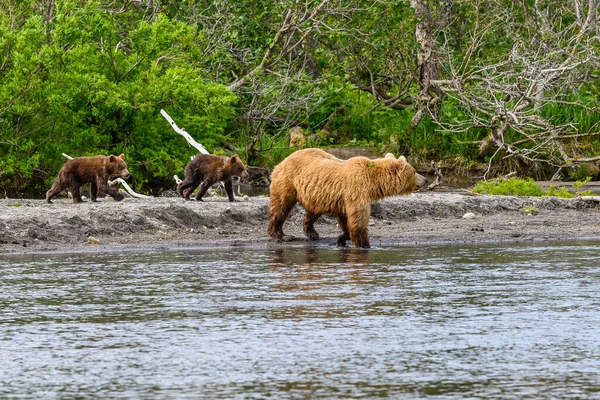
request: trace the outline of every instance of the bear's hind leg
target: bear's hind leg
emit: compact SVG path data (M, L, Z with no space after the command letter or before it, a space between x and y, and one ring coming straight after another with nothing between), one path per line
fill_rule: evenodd
M309 240L319 240L319 235L314 228L314 224L320 216L320 214L315 214L309 211L306 211L306 215L304 221L304 229L303 229L305 234Z
M53 186L47 191L46 195L46 199L47 203L52 203L51 199L58 194L64 189L60 181L57 178L53 184Z
M202 199L203 197L211 186L215 183L215 181L210 179L206 179L208 180L204 180L200 186L200 190L196 196L196 201L203 201Z
M182 197L186 200L189 200L190 196L198 185L200 185L201 181L201 179L197 179L187 178L179 184L177 190L181 197Z
M297 201L296 196L296 192L287 193L284 197L272 190L270 198L270 212L268 228L268 234L273 238L285 241L290 241L295 238L292 236L286 236L283 232L282 228L285 221L295 205Z
M193 188L189 188L183 191L183 196L185 200L189 200L189 199L195 188L191 187Z

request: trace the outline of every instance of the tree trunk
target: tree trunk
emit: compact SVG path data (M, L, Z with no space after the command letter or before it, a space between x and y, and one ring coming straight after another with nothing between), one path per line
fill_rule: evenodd
M415 33L415 37L420 46L417 56L417 77L419 88L418 105L418 109L411 122L411 128L416 127L421 120L426 114L430 114L434 119L438 119L439 109L439 97L441 92L431 84L431 80L438 80L438 73L435 54L435 40L433 35L434 25L430 10L425 0L410 0L411 7L415 10L415 15L419 20L416 26Z

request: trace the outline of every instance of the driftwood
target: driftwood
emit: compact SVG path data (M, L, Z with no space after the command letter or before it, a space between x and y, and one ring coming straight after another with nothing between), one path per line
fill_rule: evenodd
M119 184L122 185L125 190L131 197L138 198L152 198L152 196L149 196L137 193L121 178L117 178L117 179L111 181L111 180L108 181L108 185L115 187L119 185Z
M205 154L210 154L203 145L197 142L192 138L190 134L186 132L184 128L179 128L173 120L168 114L168 113L161 108L160 112L163 117L169 122L171 126L178 134L182 135L191 146L197 149L200 153Z
M600 196L580 196L581 199L585 201L591 201L600 203Z
M433 172L436 177L435 181L429 185L428 185L426 189L429 190L433 190L433 189L441 184L443 176L440 169L440 163L439 162L437 166L434 161L431 161L431 166L433 170Z
M119 184L122 185L125 190L125 192L129 195L134 198L152 198L152 196L149 196L137 193L121 178L118 178L114 180L108 180L108 185L113 187L117 187ZM61 154L66 158L70 160L74 158L64 153Z

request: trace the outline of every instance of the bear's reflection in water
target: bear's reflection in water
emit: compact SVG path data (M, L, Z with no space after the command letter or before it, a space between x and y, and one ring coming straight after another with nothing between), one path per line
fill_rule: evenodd
M355 265L362 266L370 263L369 251L364 249L347 247L334 249L308 245L304 247L285 247L272 250L271 266L294 266L337 265L342 267Z
M362 249L352 248L345 248L333 250L310 246L302 248L284 248L273 250L269 265L274 273L274 281L270 300L278 305L271 310L271 317L276 318L288 319L307 318L337 318L352 314L357 310L347 309L358 307L352 303L343 300L356 297L366 290L364 286L369 284L371 280L368 273L369 265L369 252Z

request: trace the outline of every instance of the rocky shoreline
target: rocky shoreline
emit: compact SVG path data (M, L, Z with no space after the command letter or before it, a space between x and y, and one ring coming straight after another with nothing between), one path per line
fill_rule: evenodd
M284 226L284 231L297 237L297 241L290 243L279 243L267 237L268 197L256 196L232 204L222 197L211 197L202 202L188 201L175 197L160 197L145 199L128 198L119 203L107 197L96 203L73 204L69 199L58 199L51 205L42 200L0 199L0 253L56 252L195 247L234 246L286 246L307 243L302 233L303 209L298 205ZM587 239L600 237L598 226L600 207L598 203L577 198L573 199L473 195L468 192L421 192L406 196L392 197L373 204L369 230L372 246L396 245L477 244L475 243ZM320 245L334 245L339 231L335 218L322 217L315 226L321 237L316 243Z

